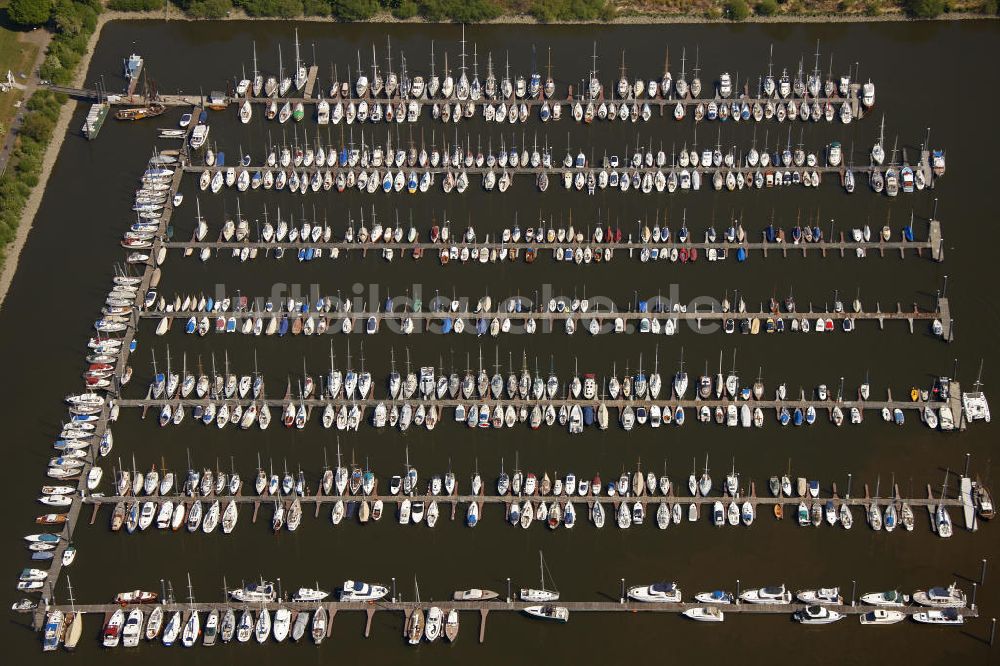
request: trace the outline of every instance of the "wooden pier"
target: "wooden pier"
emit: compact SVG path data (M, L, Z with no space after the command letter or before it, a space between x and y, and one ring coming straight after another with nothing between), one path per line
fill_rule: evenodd
M81 497L87 494L87 479L91 468L97 463L99 443L109 427L110 406L106 400L95 424L93 443L78 477L65 480L71 484L75 484L77 489L67 513L67 519L59 529L60 540L56 545L41 595L44 603L40 603L33 616L33 623L39 630L43 626L47 603L54 598L54 593L62 571L62 558L65 551L72 543L73 534L80 516L82 506ZM161 241L165 236L174 211L173 198L182 183L183 171L178 168L173 175L161 218L157 221L158 227L156 238L150 251L150 260L142 266L141 282L137 293L144 294L159 278L159 270L156 259ZM132 318L121 336L121 351L115 364L115 377L121 377L128 366L131 345L135 338L138 320ZM188 158L186 148L180 152L179 161L183 165ZM185 147L187 137L194 127L192 122L185 135ZM195 109L195 117L200 109Z
M458 319L468 320L468 334L476 334L476 320L483 320L489 328L493 322L507 322L520 328L503 333L499 329L495 334L523 334L521 328L531 319L542 324L571 321L584 333L593 321L601 328L598 334L635 333L634 324L643 321L652 326L652 320L673 320L675 327L680 321L694 322L699 329L706 325L732 324L732 333L751 334L755 326L759 333L767 333L765 324L774 324L777 319L800 322L807 319L813 325L819 319L837 321L840 325L824 332L831 333L844 329L843 322L875 321L882 330L886 321L906 321L911 334L915 332L915 321L940 322L943 340L952 341L952 322L947 297L938 297L934 310L922 310L914 303L910 309L897 302L894 310L883 311L877 302L874 310L816 311L810 302L808 309L791 313L764 310L752 311L691 310L654 312L605 310L571 311L479 311L395 311L307 312L267 311L265 305L255 302L252 309L211 312L195 310L167 311L140 310L133 315L139 319L168 320L168 329L178 320L207 317L213 330L221 334L214 321L219 318L239 322L259 319L265 322L287 319L290 323L312 321L314 326L325 325L324 335L344 333L344 322L351 320L351 332L359 331L354 323L376 321L376 333L381 323L401 324L405 319L413 322L413 332L421 332L419 324ZM616 321L625 326L621 332L615 330ZM810 328L810 332L821 332L817 329ZM482 335L494 335L488 331Z
M165 612L186 611L207 612L231 608L238 613L245 609L258 610L265 608L272 613L279 608L301 611L315 611L322 605L331 613L354 612L370 613L385 612L409 613L418 608L423 609L433 606L461 611L518 612L538 603L502 599L487 601L456 601L444 599L440 601L413 602L399 601L355 602L306 602L280 601L246 604L228 601L216 602L173 602L160 605ZM686 610L707 605L698 602L662 603L643 603L631 601L560 601L556 604L574 612L621 613L649 612L663 614L679 614ZM748 614L789 615L810 605L796 602L787 604L755 604L742 602L717 607L725 613ZM119 609L136 607L151 609L152 605L124 605L105 603L101 604L76 604L75 611L87 614L101 614L112 613ZM858 604L823 605L828 608L849 615L858 616L883 607ZM891 608L908 615L929 610L926 606L909 605ZM967 617L978 617L978 607L958 609ZM70 605L55 605L51 608L71 612Z
M356 612L365 614L364 637L371 638L373 619L376 613L399 614L404 638L408 619L416 609L425 610L435 605L446 613L453 609L461 613L477 613L479 618L478 639L479 644L485 643L487 621L490 613L523 613L527 607L539 604L516 600L509 596L487 601L457 601L446 599L423 602L404 601L399 597L372 602L351 602L335 601L311 602L279 601L247 604L226 600L219 602L195 602L183 603L173 600L159 605L166 614L181 613L186 617L191 613L206 613L231 609L238 615L247 610L252 612L266 609L271 613L283 608L294 613L310 613L322 608L327 612L328 621L326 638L332 637L334 621L338 613ZM692 608L702 608L706 605L698 602L642 603L621 597L616 601L559 601L555 603L573 613L634 614L679 615ZM723 614L780 616L789 617L810 606L796 601L786 604L753 604L738 600L734 603L716 606ZM123 609L127 612L134 606L104 603L100 604L53 605L53 610L99 616L103 625L114 612ZM885 607L861 604L852 599L850 603L824 604L830 611L840 612L847 619L855 618ZM907 616L932 610L927 606L908 605L891 608ZM979 618L979 608L974 604L957 610L965 618ZM155 606L145 605L140 607L148 612Z
M596 178L602 170L610 173L614 171L631 176L637 174L641 176L662 174L665 178L672 174L679 177L682 171L692 174L696 172L702 176L701 189L714 189L710 178L717 172L723 175L742 173L752 179L758 171L765 176L769 175L817 173L821 176L833 174L841 178L848 170L858 174L868 174L876 170L884 171L884 167L865 165L850 166L843 164L836 166L818 163L814 166L776 165L751 167L746 165L721 166L669 166L657 167L621 165L617 168L599 165L587 165L583 167L566 167L560 162L553 161L550 167L520 166L516 167L486 166L445 165L432 166L406 165L389 167L385 165L375 167L327 165L322 167L300 165L283 167L279 165L213 166L191 164L183 167L185 172L198 175L206 171L213 173L222 172L232 168L238 176L242 171L251 174L284 171L301 175L329 174L333 177L351 172L356 176L363 171L375 176L390 172L412 172L419 177L425 173L434 176L463 173L469 176L484 176L490 172L499 177L502 173L512 176L537 176L544 173L552 180L549 187L557 188L561 186L559 180L564 174L592 176ZM802 186L802 182L785 185L779 182L773 182L764 188ZM375 193L382 192L381 179ZM643 193L639 186L628 188ZM664 193L668 191L658 192L655 187L651 192ZM608 186L608 190L620 188ZM720 191L727 189L724 184Z
M908 252L940 262L945 259L939 221L931 221L931 233L926 240L885 241L880 238L867 241L852 241L841 231L839 240L809 242L725 241L648 242L630 241L611 243L593 241L537 242L488 240L469 243L463 241L435 242L424 241L406 242L284 241L245 240L217 241L166 241L160 245L171 250L178 249L195 255L202 249L218 251L247 249L267 252L278 249L293 251L305 248L321 249L325 255L332 257L331 252L359 252L363 255L388 249L420 258L421 253L469 253L469 259L455 259L440 263L479 263L478 257L472 257L472 252L505 252L505 257L513 260L543 251L564 254L566 250L588 250L595 255L610 250L612 257L626 253L629 258L644 261L643 251L660 253L656 259L648 258L651 263L661 261L673 251L697 249L702 255L701 260L713 261L708 252L715 250L715 261L734 259L741 248L748 254L759 251L763 257L799 255L805 257L811 254L826 257L830 254L844 258L877 253L881 258L893 253L904 259ZM561 259L560 263L575 264L575 260ZM593 264L608 260L594 258Z
M781 400L765 399L761 400L695 399L691 398L681 399L598 400L574 399L561 397L534 399L479 397L464 399L426 399L415 396L409 399L375 398L350 398L263 399L239 398L235 396L231 398L116 398L116 404L122 408L159 408L166 404L188 408L225 403L231 406L267 405L273 408L282 408L290 404L313 408L355 406L363 410L373 408L381 404L388 409L408 405L413 408L424 407L453 408L459 406L485 405L491 408L509 406L531 408L537 405L543 407L552 406L557 409L563 406L597 407L602 404L609 409L617 409L658 406L665 409L678 408L698 410L702 407L726 409L730 404L739 408L743 405L774 411L812 408L829 411L836 407L846 410L856 407L863 412L872 411L880 412L882 408L921 411L926 407L934 409L954 404L956 400L942 401L903 401L890 399L884 400L826 400L795 399Z
M338 501L355 502L380 500L387 504L398 504L404 500L430 502L435 501L439 504L495 504L508 505L525 501L593 504L596 500L615 507L623 501L654 505L660 503L707 506L719 501L724 503L750 501L754 506L796 505L801 501L807 504L833 502L838 507L843 504L852 507L886 506L891 503L934 508L940 505L950 508L963 508L962 498L841 497L834 495L776 497L770 496L726 495L686 496L650 494L621 496L593 495L589 490L586 495L544 495L537 491L532 495L468 495L464 494L446 495L417 494L409 495L384 495L375 493L368 495L270 495L266 493L261 495L149 495L86 495L81 502L94 507L89 524L94 524L97 510L105 506L113 506L120 502L181 502L188 506L197 500L212 502L217 500L223 505L233 502L239 505L266 505L278 502L287 506L296 500L305 505L316 505L317 513L321 505ZM647 523L655 527L655 520L647 515ZM686 515L681 524L689 522ZM455 520L457 515L453 513L450 520ZM580 483L590 484L585 478ZM702 520L706 517L699 511Z
M745 92L725 98L719 96L693 97L689 95L682 97L606 97L579 99L570 94L566 96L511 98L487 98L459 100L455 98L402 98L398 95L391 97L354 97L328 96L329 91L318 80L318 68L313 66L308 69L308 78L302 97L263 97L229 95L223 99L227 107L239 106L245 99L254 105L267 106L272 103L310 106L326 100L329 104L357 105L363 102L370 106L377 105L381 106L417 103L421 111L437 106L462 104L463 111L471 106L482 114L482 109L488 106L498 107L502 104L513 107L516 118L518 106L524 105L530 113L545 104L563 106L565 119L573 120L572 107L578 103L585 107L592 102L595 107L606 104L637 106L640 110L647 104L653 116L674 118L673 111L679 103L685 110L684 118L693 118L692 110L699 105L706 106L714 101L718 106L734 104L765 107L769 104L786 106L793 101L797 107L807 100L810 105L819 104L824 107L829 103L835 107L835 121L839 122L840 107L846 102L850 108L853 120L861 120L866 114L858 96L859 86L853 83L850 92L846 98L837 94L831 97L791 96L787 98L755 96ZM130 90L127 97L112 100L112 104L125 105L144 105L152 101L168 106L190 106L199 104L204 96L192 93L160 94L151 100ZM97 99L99 92L95 89L76 88L49 84L48 89L80 99ZM753 117L741 121L731 116L713 121L705 117L700 122L755 122ZM631 118L622 121L619 117L602 120L595 114L593 122L628 122ZM776 115L756 122L781 122ZM808 122L819 122L810 118ZM550 122L560 122L553 118Z

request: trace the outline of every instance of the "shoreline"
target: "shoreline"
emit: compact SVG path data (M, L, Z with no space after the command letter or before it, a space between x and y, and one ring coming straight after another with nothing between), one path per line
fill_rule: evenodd
M0 279L0 310L3 305L18 268L20 257L31 231L47 187L48 181L64 141L68 135L69 126L77 105L76 100L68 99L62 106L49 143L42 161L42 167L38 182L32 191L27 201L20 220L15 238L6 249L6 257ZM87 51L79 63L72 84L77 87L82 85L104 26L107 22L103 14L98 17L98 22L88 42Z
M853 15L785 15L766 17L751 16L740 22L689 15L651 15L637 14L619 17L600 23L618 25L663 24L814 23L842 23L973 20L996 20L1000 17L973 13L946 13L931 19L913 19L901 13L888 13L877 16ZM20 257L31 231L56 160L69 131L69 125L78 103L70 98L62 107L43 161L38 183L33 190L23 211L15 238L6 249L6 258L0 277L0 310L18 269ZM72 84L78 87L83 83L98 41L105 25L113 21L146 20L172 21L290 21L339 23L328 16L304 16L293 19L274 17L252 17L237 9L225 17L218 19L202 19L189 17L172 5L167 5L165 9L154 12L141 12L106 10L98 16L96 27L89 40L86 53L78 65ZM594 25L599 22L569 21L543 23L527 15L506 15L483 23L488 24L562 25ZM422 24L435 23L419 17L403 20L396 19L390 13L381 13L362 23Z
M618 16L610 20L580 21L540 21L527 14L503 15L491 20L479 22L473 25L523 25L556 26L581 25L706 24L736 25L743 24L842 23L921 22L967 20L1000 20L1000 14L994 15L975 12L947 12L932 18L914 18L900 11L888 11L882 14L871 16L862 13L852 14L783 14L772 16L760 16L752 15L741 21L734 21L724 18L712 18L695 14L674 14L664 13L646 14L637 12ZM132 11L106 10L98 17L97 35L106 22L114 20L147 20L204 22L219 21L245 21L250 22L267 21L351 24L328 16L304 15L292 18L251 16L241 9L233 9L227 16L215 19L206 19L188 16L174 5L167 4L164 9L153 11ZM370 18L352 23L383 24L433 24L438 25L457 24L451 21L430 21L418 16L407 19L398 19L388 12L380 12Z

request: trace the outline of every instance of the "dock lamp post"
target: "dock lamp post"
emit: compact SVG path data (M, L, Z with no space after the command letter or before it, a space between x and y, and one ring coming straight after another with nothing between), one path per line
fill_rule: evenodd
M392 576L391 582L392 580L392 600L394 604L396 601L396 578Z
M856 583L856 580L852 580L851 606L854 607L855 605Z
M625 578L623 577L619 580L621 580L621 590L620 603L624 605L625 599Z
M507 584L507 604L511 603L511 578L509 577L508 576L506 580Z
M971 603L970 607L974 610L976 607L976 596L978 585L976 582L973 582L973 590Z
M740 603L740 579L736 578L736 596L734 600L735 605Z

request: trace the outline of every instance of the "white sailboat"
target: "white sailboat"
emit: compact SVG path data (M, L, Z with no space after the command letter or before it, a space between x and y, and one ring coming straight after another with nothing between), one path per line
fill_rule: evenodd
M559 600L559 593L557 589L550 590L545 588L545 572L547 568L544 561L544 557L541 551L539 551L540 563L540 587L536 589L534 588L521 588L519 596L522 601L533 602L549 602ZM550 573L550 583L552 577ZM553 589L555 587L553 582Z

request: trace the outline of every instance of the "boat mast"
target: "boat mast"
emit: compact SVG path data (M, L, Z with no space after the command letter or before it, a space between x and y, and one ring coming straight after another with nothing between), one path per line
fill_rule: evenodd
M295 32L295 59L296 71L297 73L301 64L300 55L299 43L297 29L296 27Z

